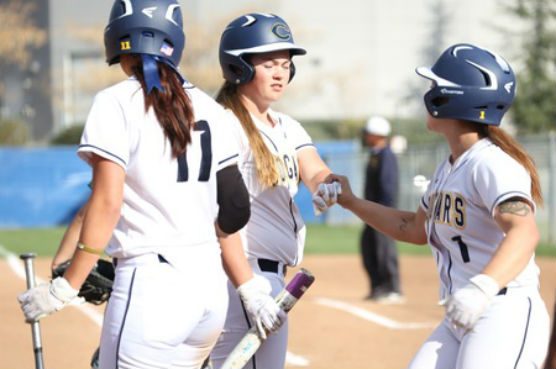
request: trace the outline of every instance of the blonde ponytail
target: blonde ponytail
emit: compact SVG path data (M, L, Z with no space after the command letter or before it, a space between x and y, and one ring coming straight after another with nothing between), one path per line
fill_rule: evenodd
M225 82L217 95L216 101L232 111L239 120L248 138L251 149L254 155L256 167L257 176L260 182L266 187L271 187L276 185L279 181L279 175L276 162L277 156L273 155L265 143L251 116L248 111L242 103L237 92L237 85Z

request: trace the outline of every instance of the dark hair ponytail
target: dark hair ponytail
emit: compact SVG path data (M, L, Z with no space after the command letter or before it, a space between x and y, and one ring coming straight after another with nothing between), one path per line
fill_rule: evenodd
M157 62L159 71L161 84L163 92L155 88L147 96L147 89L143 72L142 62L140 56L134 54L132 71L140 83L144 94L145 104L145 112L152 106L156 116L166 136L170 142L173 156L177 157L185 153L187 146L191 141L191 130L194 123L194 117L192 104L190 98L186 93L176 73L168 66L163 63Z

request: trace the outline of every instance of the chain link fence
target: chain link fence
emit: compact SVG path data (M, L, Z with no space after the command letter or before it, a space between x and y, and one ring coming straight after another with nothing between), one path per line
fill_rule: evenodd
M519 141L534 159L539 173L544 200L544 206L537 209L536 217L543 241L556 245L556 133L552 132L545 135L518 137ZM419 207L419 200L422 194L422 189L414 185L414 177L421 174L429 180L437 165L449 155L449 149L446 143L438 143L436 144L421 144L409 145L406 151L398 155L400 174L400 188L398 204L399 209L414 211ZM323 158L334 172L348 176L355 193L362 196L364 183L364 174L367 155L360 149L350 153L345 152L332 154L324 153ZM332 207L323 220L328 224L357 224L361 221L351 213L339 207Z

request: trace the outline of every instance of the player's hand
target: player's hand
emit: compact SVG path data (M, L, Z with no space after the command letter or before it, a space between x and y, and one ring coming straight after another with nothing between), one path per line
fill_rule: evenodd
M32 323L54 312L62 309L76 297L79 291L72 288L66 279L59 277L50 282L39 285L19 295L18 300L24 313L27 322Z
M500 289L498 283L492 278L484 274L479 274L470 279L470 283L457 291L453 295L449 297L446 303L446 310L447 316L452 323L467 330L471 330L489 305L493 297L496 296Z
M349 183L349 180L344 176L332 173L327 176L324 182L329 183L338 183L340 186L340 190L338 193L337 203L344 207L355 198Z
M342 191L341 186L338 182L334 182L330 183L320 183L317 189L313 195L312 199L316 215L319 215L337 202L338 198Z
M247 311L256 325L259 335L263 340L267 338L267 333L272 333L277 331L286 320L286 314L277 304L270 294L271 290L271 284L263 277L256 275L253 278L239 286L237 290L244 305Z

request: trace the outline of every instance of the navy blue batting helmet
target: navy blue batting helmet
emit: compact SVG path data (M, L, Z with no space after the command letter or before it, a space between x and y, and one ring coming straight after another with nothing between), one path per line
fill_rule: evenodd
M432 68L420 67L416 69L417 73L433 82L433 87L425 94L424 99L427 110L433 117L458 119L496 126L500 125L503 116L513 102L516 85L516 78L510 66L503 58L492 52L470 44L457 44L450 47L441 55Z
M235 84L245 84L254 78L254 67L244 58L248 55L283 50L289 50L291 56L306 54L306 50L295 44L289 26L282 18L273 14L257 13L250 13L233 20L226 28L221 36L219 52L219 59L224 78L228 81ZM295 73L295 68L292 62L290 76L290 82Z
M183 30L183 22L180 6L176 0L116 0L112 8L109 21L104 33L104 39L107 62L111 65L118 62L121 54L146 54L164 58L170 61L173 65L178 66L185 44L185 36Z

